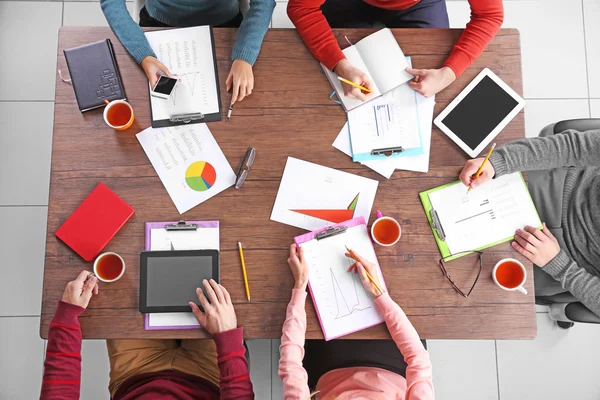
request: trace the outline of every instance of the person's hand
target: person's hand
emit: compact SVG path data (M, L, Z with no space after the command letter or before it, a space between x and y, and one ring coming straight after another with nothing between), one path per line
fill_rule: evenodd
M543 267L560 253L560 246L557 240L548 229L544 222L542 230L529 226L525 226L524 230L517 230L515 236L515 241L512 242L512 247L529 260L539 267Z
M374 92L375 85L366 73L355 67L346 59L342 59L334 68L334 72L339 76L365 87L371 91L371 93L365 93L360 89L342 82L342 86L344 90L344 94L349 97L364 101L368 100L374 96L373 90Z
M98 279L94 276L87 280L87 277L92 273L87 271L82 271L75 280L68 283L62 297L62 301L71 304L79 306L86 309L92 296L98 294Z
M169 77L173 77L173 76L165 65L155 58L156 57L148 56L141 61L141 66L145 73L153 89L156 83L161 75L160 70L165 75Z
M464 185L474 189L487 181L491 180L495 175L495 171L493 166L491 162L486 162L480 176L475 179L475 175L482 164L485 158L481 157L472 160L468 160L462 170L459 177Z
M418 69L406 68L406 72L414 76L414 79L408 82L411 88L425 97L429 97L439 92L444 89L456 79L456 75L452 69L448 67L443 67L439 69Z
M294 289L306 290L307 284L308 284L309 272L308 266L304 257L304 253L303 248L299 247L294 244L290 245L290 255L287 261L293 274L295 281Z
M355 258L356 256L357 261L352 265L348 268L348 272L358 273L361 279L363 285L366 290L375 298L379 297L382 293L378 289L371 281L367 275L365 271L368 271L369 273L377 283L383 289L379 276L376 265L366 260L355 252L353 251ZM346 257L352 258L352 255L349 253L345 253Z
M220 333L235 329L237 328L237 321L235 312L230 295L226 289L211 278L210 282L203 279L203 285L211 302L206 297L201 289L197 287L196 291L199 301L204 310L204 313L195 303L191 302L189 304L198 322L213 336Z
M231 103L232 105L237 101L242 101L247 96L251 95L254 85L254 81L252 65L242 60L237 59L233 63L231 69L226 81L226 87L228 92L233 88Z

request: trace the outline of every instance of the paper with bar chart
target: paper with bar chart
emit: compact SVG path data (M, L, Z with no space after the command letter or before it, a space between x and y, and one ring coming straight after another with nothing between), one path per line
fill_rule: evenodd
M180 214L205 201L231 186L235 183L235 174L206 124L195 124L155 129L150 127L136 135L138 139Z
M378 185L377 181L322 166L294 158L288 158L271 216L272 220L312 231L361 216L368 221Z
M313 239L303 242L308 234L296 238L296 242L303 248L310 275L309 281L310 291L325 338L329 340L382 323L384 319L379 313L371 297L364 288L358 274L348 273L347 270L355 261L345 256L346 246L377 266L376 276L383 287L385 286L373 247L366 227L364 223L349 227L345 233L320 240Z

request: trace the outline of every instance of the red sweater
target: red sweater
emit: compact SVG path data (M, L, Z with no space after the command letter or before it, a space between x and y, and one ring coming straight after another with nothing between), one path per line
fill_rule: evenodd
M498 31L503 21L503 7L502 0L469 0L471 11L471 19L455 45L444 65L450 67L458 77L475 61ZM325 65L328 69L332 70L338 62L345 58L327 21L319 9L325 0L289 0L287 9L288 15L295 25L300 35L315 58ZM383 9L396 10L406 9L415 4L415 0L363 0L369 4Z
M156 399L158 395L162 398L186 400L201 399L215 400L220 399L254 399L253 389L250 380L243 342L243 329L239 328L213 336L217 349L218 362L220 371L220 389L210 382L198 377L174 371L168 371L144 374L130 378L120 386L113 400L148 399ZM40 399L80 399L81 351L82 337L78 317L86 309L60 301L53 319L50 324L43 380Z

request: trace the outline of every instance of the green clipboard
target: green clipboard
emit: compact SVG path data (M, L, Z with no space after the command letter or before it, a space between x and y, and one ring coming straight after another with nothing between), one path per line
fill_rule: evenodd
M420 198L428 221L441 254L442 258L446 258L452 255L446 242L440 238L437 229L435 229L433 220L431 215L431 211L433 208L429 198L429 194L448 187L461 183L461 181L459 180L419 193ZM492 243L488 244L476 249L471 249L474 251L479 251L514 239L514 235L511 236ZM521 172L518 172L527 190L530 199L537 216L541 223L536 227L540 230L543 227L537 210L527 187L527 184Z

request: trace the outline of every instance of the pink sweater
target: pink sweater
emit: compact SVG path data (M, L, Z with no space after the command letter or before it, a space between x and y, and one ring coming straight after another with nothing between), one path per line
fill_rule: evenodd
M401 400L434 399L431 365L428 352L424 348L416 331L400 307L385 293L374 301L383 316L392 337L407 362L406 379L400 375L383 369L370 367L358 367L346 368L330 371L321 377L315 389L321 391L316 397L320 399L348 399L365 398L385 400L389 399ZM306 327L306 315L305 310L306 292L294 289L289 303L283 328L280 351L279 375L284 383L284 399L307 400L311 392L308 386L308 376L302 365Z

